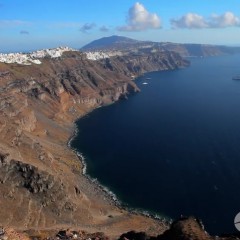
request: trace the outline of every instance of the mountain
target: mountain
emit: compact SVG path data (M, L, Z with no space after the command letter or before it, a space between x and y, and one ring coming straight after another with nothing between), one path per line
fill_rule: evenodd
M113 35L114 36L99 38L101 39L95 40L93 41L81 48L81 50L93 50L110 49L123 49L129 46L138 44L140 41L129 38L126 37Z
M95 51L99 50L104 51L119 51L123 53L121 54L125 54L128 52L145 51L145 52L168 51L173 51L179 53L183 57L196 57L217 56L227 54L232 54L240 51L240 47L231 47L215 45L203 44L182 44L167 42L162 42L140 41L120 36L111 36L96 40L88 44L81 48L82 51Z

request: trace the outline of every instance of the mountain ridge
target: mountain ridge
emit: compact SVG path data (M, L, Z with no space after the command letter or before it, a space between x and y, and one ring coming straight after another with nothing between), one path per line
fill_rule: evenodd
M135 44L142 41L140 41L126 37L122 36L113 35L109 37L104 37L93 41L82 47L81 50L88 50L90 49L99 50L103 48L111 48L115 45L116 46L123 44Z
M156 51L173 51L179 53L183 57L197 57L216 56L235 53L236 52L240 52L240 47L230 47L222 45L218 45L190 43L180 43L162 42L142 41L120 36L113 35L113 36L101 38L93 41L86 45L81 48L82 51L120 51L126 54L126 52L143 51L153 52Z

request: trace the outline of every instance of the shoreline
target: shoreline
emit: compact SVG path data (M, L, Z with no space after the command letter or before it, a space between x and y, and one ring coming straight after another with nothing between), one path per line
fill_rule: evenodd
M171 63L167 68L176 67L176 64L186 66L187 62L183 60L176 54L162 53L157 55L157 60L151 56L150 64L138 58L125 58L123 62L116 58L112 60L114 65L118 66L114 72L109 68L105 68L103 62L94 62L86 59L79 53L65 53L64 58L56 60L45 59L40 67L34 65L18 68L18 65L1 64L1 72L9 71L9 75L4 77L1 86L4 90L0 96L7 99L2 102L4 114L1 122L5 124L1 129L1 139L0 150L9 162L3 170L7 180L0 187L1 193L0 200L4 207L1 213L2 218L1 225L7 224L20 229L39 228L37 229L53 228L63 225L70 227L74 226L94 232L101 231L105 232L110 236L117 236L130 230L145 231L154 235L161 233L167 229L161 220L153 220L154 214L135 209L131 209L122 203L114 193L87 174L89 167L85 157L81 152L81 148L73 149L70 144L78 132L76 121L103 105L113 104L122 96L138 90L134 82L130 80L130 75L139 75L144 72L163 70L163 58ZM131 60L139 66L141 60L142 70L138 72L127 69L127 63ZM18 167L14 168L15 164L20 164L28 174L25 178ZM96 88L89 84L90 79L94 79L98 87ZM31 179L32 169L36 175L36 181ZM31 193L32 188L29 183L33 185L35 193ZM82 88L82 92L77 91Z
M106 186L105 186L99 182L97 178L93 178L89 175L87 173L87 164L84 155L75 148L74 149L71 145L72 142L79 132L79 129L77 125L77 121L84 117L85 117L92 112L97 109L102 107L104 106L98 106L77 119L74 123L73 126L73 132L69 139L67 143L67 147L77 156L82 165L82 170L81 172L82 176L86 178L89 182L89 184L94 184L103 194L106 198L106 201L108 201L110 205L114 205L116 207L120 210L123 210L128 212L128 213L142 216L150 218L156 220L160 221L164 224L169 227L173 220L172 218L169 218L161 216L156 213L151 213L150 211L127 206L127 204L125 204L118 199L117 195L113 192ZM137 80L138 78L134 79ZM110 104L111 105L115 103Z

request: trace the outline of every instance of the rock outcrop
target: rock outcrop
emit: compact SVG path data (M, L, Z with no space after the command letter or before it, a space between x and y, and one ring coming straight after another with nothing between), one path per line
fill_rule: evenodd
M175 53L166 51L153 54L130 55L123 57L114 57L97 61L88 60L85 54L75 51L73 52L66 52L59 58L46 58L41 59L42 64L25 65L0 63L0 201L1 205L0 212L0 225L11 226L17 229L39 229L52 228L58 226L78 226L91 232L102 231L111 236L133 229L154 233L165 230L166 226L158 221L140 215L132 214L115 206L114 202L110 200L108 195L99 187L82 174L82 165L75 153L68 148L67 143L70 137L74 132L74 121L97 107L111 103L125 97L130 93L140 90L132 80L133 76L137 77L145 72L172 69L188 66L188 62Z
M156 237L147 235L145 232L139 232L131 231L120 236L119 240L127 240L125 239L132 240L216 240L214 239L223 240L238 240L240 235L238 233L230 235L220 236L212 236L206 232L203 225L201 221L193 217L185 217L175 221L171 224L170 228L163 233L157 236Z
M79 229L70 229L35 231L37 230L28 230L24 232L16 232L15 230L3 227L0 227L0 239L16 239L16 235L18 240L28 240L32 239L45 240L49 239L54 240L60 240L58 239L67 240L73 239L80 240L88 240L86 239L99 240L115 239L124 240L217 240L235 240L239 239L240 234L238 233L230 235L216 236L212 236L205 231L203 226L201 222L193 217L185 217L187 218L182 218L172 223L169 229L162 233L156 236L149 235L145 232L141 232L131 231L124 233L119 236L111 238L102 232L98 232L90 233L83 231Z

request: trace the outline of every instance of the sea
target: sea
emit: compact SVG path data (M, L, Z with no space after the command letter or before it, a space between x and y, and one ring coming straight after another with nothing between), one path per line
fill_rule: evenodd
M181 216L194 216L202 220L206 230L212 234L232 233L237 231L234 225L234 218L240 211L240 80L232 80L233 76L240 75L240 55L227 55L229 56L194 58L190 58L191 66L183 69L147 73L135 80L137 85L141 88L141 92L136 94L130 94L127 100L122 100L108 106L96 109L91 113L77 121L78 133L70 145L84 155L87 167L87 174L115 194L123 206L140 211L144 211L168 219L177 219Z

